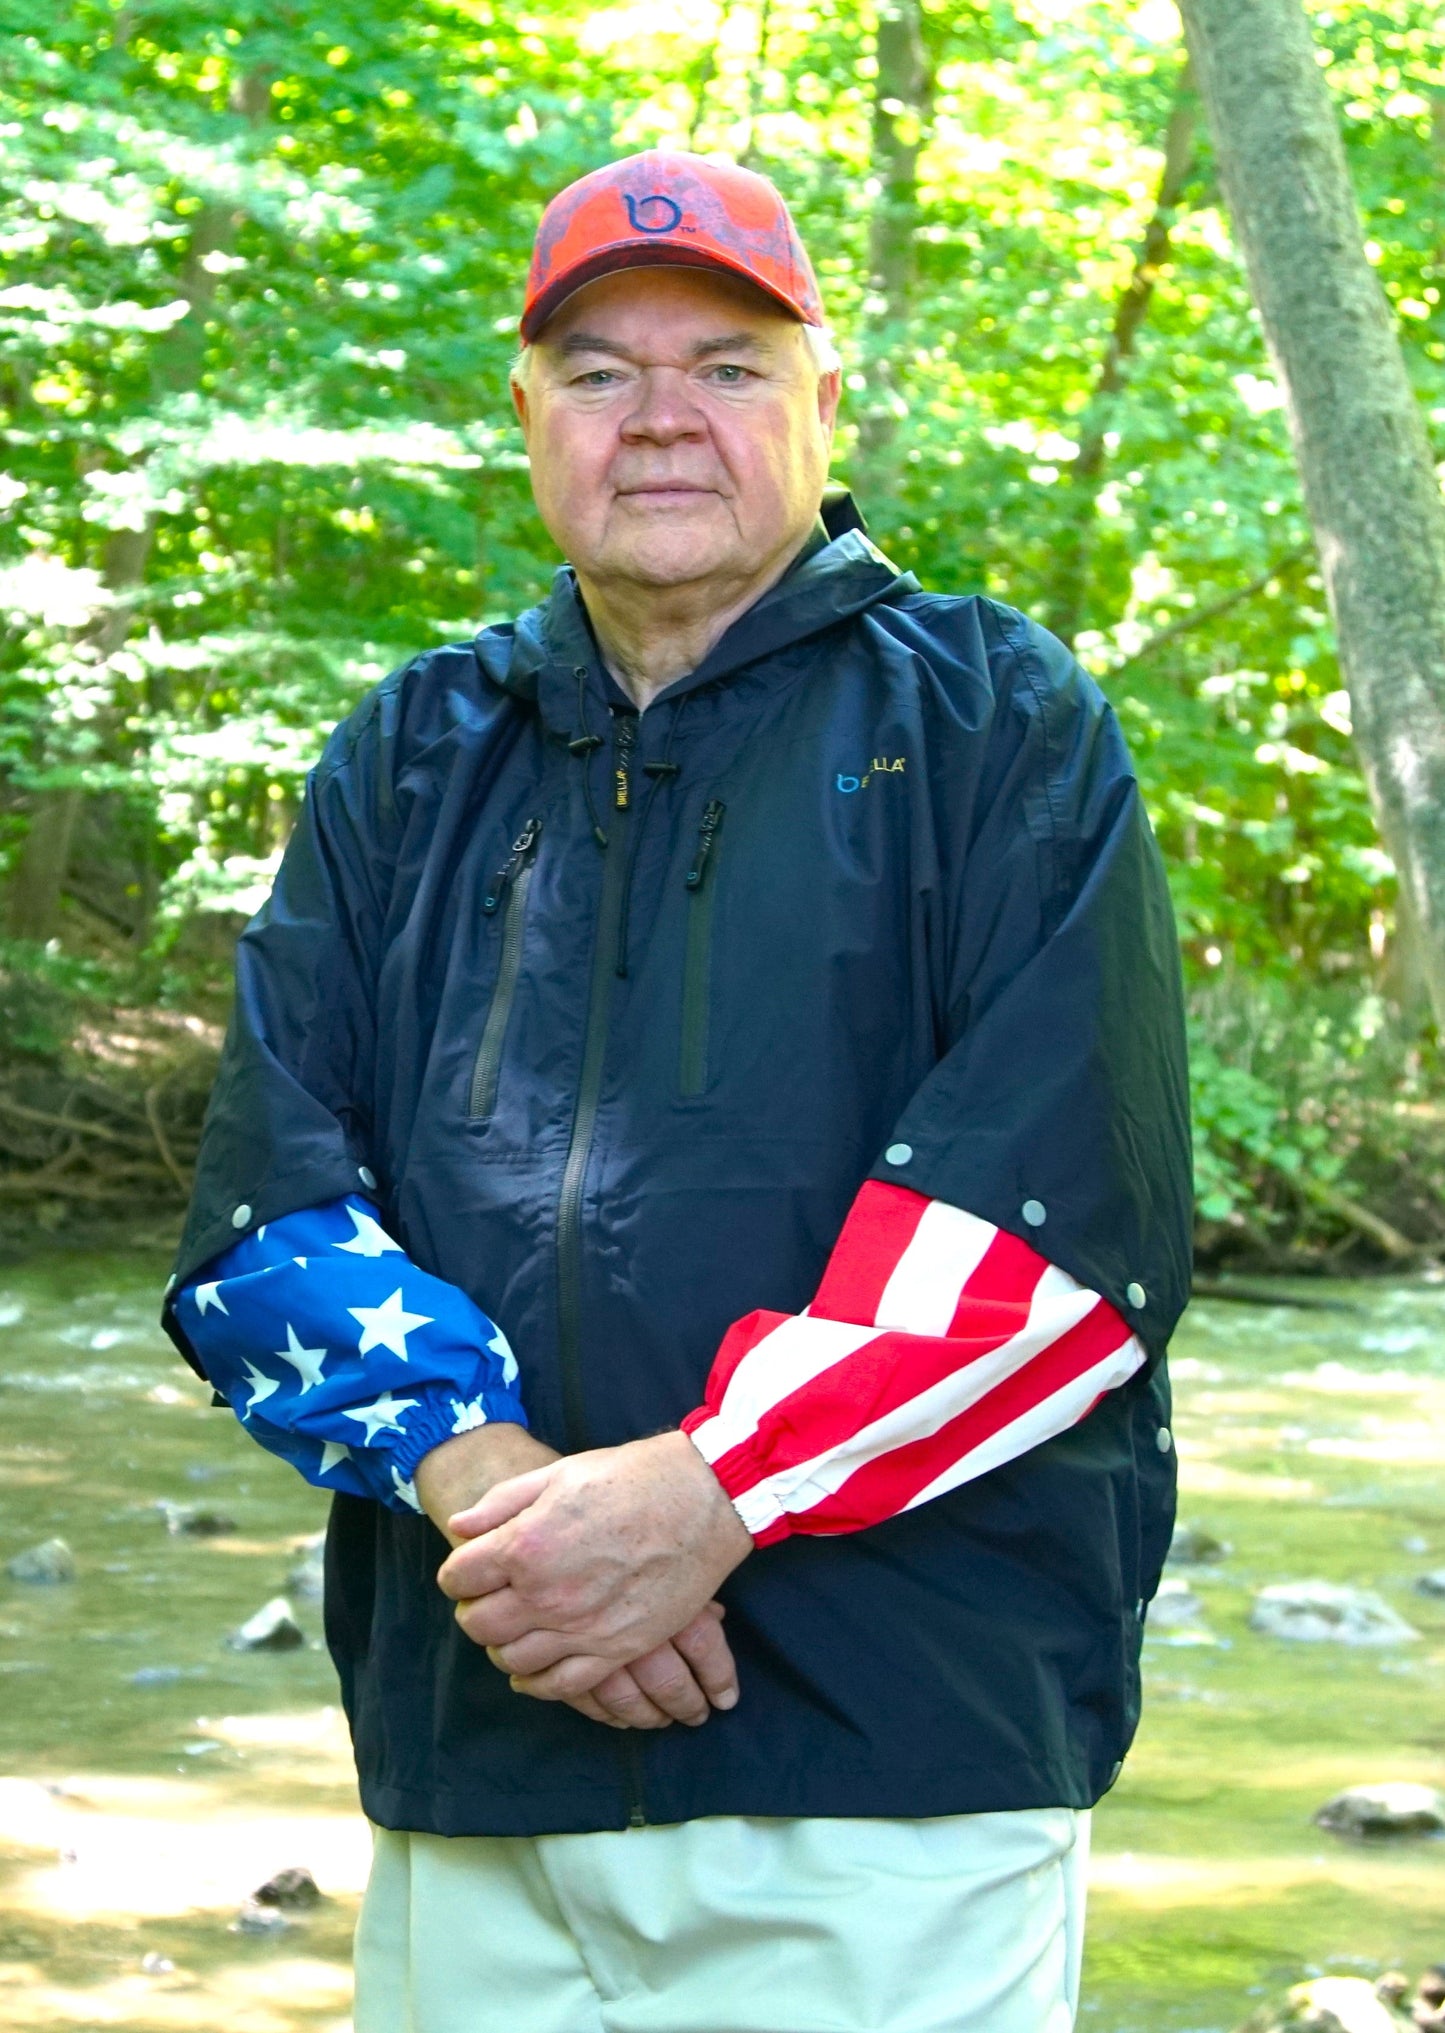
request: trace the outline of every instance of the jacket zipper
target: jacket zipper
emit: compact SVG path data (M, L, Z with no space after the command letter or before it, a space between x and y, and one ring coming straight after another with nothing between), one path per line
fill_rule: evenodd
M616 949L627 867L627 840L631 817L630 762L636 735L636 715L618 715L615 726L613 819L606 836L604 872L596 926L581 1072L557 1209L556 1240L558 1291L559 1353L566 1451L582 1451L589 1445L581 1371L581 1290L582 1256L581 1207L602 1084Z
M556 1240L560 1369L566 1452L584 1451L589 1444L581 1367L582 1202L603 1077L612 985L616 975L616 951L626 882L631 811L631 760L637 732L636 715L626 714L616 718L613 779L613 820L600 844L606 860L596 923L581 1071L557 1209ZM630 1737L620 1746L628 1793L629 1827L646 1826L641 1747Z
M717 880L707 881L709 870L715 868L718 836L726 807L714 798L703 810L695 856L686 878L689 899L684 968L678 1086L684 1098L700 1095L706 1082L710 995L711 931Z
M483 913L491 917L506 902L501 951L496 984L474 1064L469 1094L468 1114L471 1120L489 1119L495 1107L502 1052L521 965L527 896L532 880L537 846L542 828L541 818L529 818L513 845L508 859L494 878L482 903Z

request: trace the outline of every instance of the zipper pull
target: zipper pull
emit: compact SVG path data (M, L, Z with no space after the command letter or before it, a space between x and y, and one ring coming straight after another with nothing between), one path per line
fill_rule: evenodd
M508 889L534 851L542 829L542 820L537 816L527 821L513 844L507 861L494 877L482 904L483 913L493 915L500 906Z
M692 865L688 871L685 879L687 890L695 892L701 887L717 833L727 808L722 802L715 799L710 801L704 809L700 823L698 844Z
M629 809L630 804L630 763L636 736L636 717L630 713L620 717L617 727L614 770L615 808L620 811Z

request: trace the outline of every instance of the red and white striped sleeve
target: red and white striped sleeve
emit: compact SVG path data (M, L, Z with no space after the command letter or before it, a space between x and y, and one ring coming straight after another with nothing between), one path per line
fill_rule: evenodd
M812 1303L798 1316L756 1311L730 1327L710 1372L705 1403L682 1422L759 1545L796 1533L839 1534L877 1524L1007 1462L1080 1422L1105 1392L1126 1382L1146 1361L1145 1349L1116 1310L1016 1237L963 1210L892 1184L869 1181L854 1202Z

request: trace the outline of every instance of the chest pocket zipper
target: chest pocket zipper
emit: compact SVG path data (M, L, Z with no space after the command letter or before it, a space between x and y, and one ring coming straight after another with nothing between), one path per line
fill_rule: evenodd
M514 843L508 859L491 883L482 903L483 913L490 917L505 906L500 961L493 995L474 1064L469 1093L468 1116L473 1121L489 1118L495 1108L503 1047L520 972L528 894L534 871L536 850L542 827L541 818L529 818Z
M711 994L712 919L715 906L719 833L726 808L721 801L711 800L702 815L696 852L686 877L689 900L684 965L678 1087L685 1098L700 1094L706 1084Z

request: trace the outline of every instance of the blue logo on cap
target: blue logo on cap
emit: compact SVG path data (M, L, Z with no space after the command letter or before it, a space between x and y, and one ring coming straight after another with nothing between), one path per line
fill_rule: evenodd
M635 199L631 194L623 193L630 224L634 230L650 234L662 234L677 230L682 221L682 209L673 199L663 194L654 194Z

